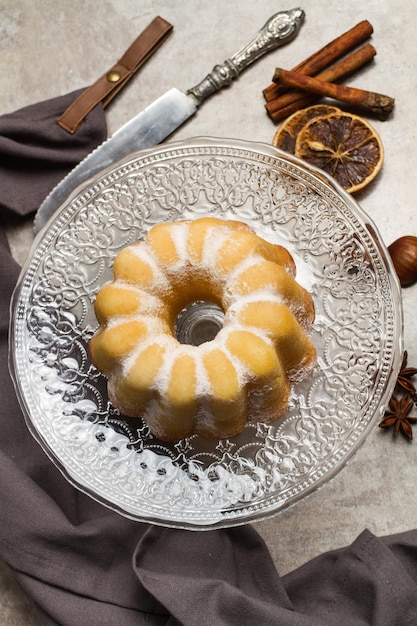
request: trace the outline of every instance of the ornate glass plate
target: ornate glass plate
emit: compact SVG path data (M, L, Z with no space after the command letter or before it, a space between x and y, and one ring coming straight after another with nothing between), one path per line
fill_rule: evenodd
M10 338L10 367L30 431L71 483L106 505L133 519L182 528L207 529L241 524L273 514L297 502L337 474L380 420L398 375L402 350L402 320L400 291L390 260L375 227L350 196L323 174L268 145L205 138L164 145L132 155L77 190L37 238L14 293ZM97 326L92 305L99 287L112 277L112 260L121 248L142 238L152 225L161 221L202 216L213 215L246 221L264 238L286 245L296 259L298 279L313 295L317 312L312 337L318 352L318 365L313 375L294 389L286 419L271 426L248 427L240 437L210 443L195 437L169 445L153 438L141 419L127 421L109 404L105 381L89 362L88 343Z

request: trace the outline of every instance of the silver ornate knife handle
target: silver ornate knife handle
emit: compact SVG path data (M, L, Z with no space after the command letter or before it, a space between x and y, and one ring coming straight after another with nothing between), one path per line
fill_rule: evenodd
M258 33L252 41L222 64L215 66L202 82L185 93L175 88L170 89L117 130L114 135L95 149L64 177L42 202L35 216L34 229L37 233L78 187L106 168L139 150L152 147L163 141L196 112L200 104L213 93L230 84L247 66L267 52L292 40L298 33L305 16L304 11L299 8L276 13Z
M271 17L259 31L252 41L228 59L223 64L215 65L210 73L198 84L190 89L186 93L195 97L199 104L213 93L227 86L249 65L267 52L289 42L296 36L305 16L304 10L297 8L280 12Z

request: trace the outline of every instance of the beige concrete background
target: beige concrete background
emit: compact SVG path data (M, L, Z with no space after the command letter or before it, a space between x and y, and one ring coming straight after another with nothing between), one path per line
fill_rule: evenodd
M209 0L103 0L99 2L72 0L0 0L0 114L89 85L112 65L155 15L159 14L174 25L174 33L107 110L109 130L113 131L171 86L186 90L201 80L215 63L222 62L250 39L271 15L279 10L299 6L306 11L306 20L297 39L266 57L247 70L235 84L203 105L197 115L170 138L175 140L204 135L239 138L270 143L276 128L265 113L262 91L271 81L275 67L291 68L317 49L365 18L375 27L372 42L378 52L373 63L350 80L350 84L396 97L395 113L386 122L373 122L382 137L386 153L383 171L372 185L356 199L377 225L386 244L405 234L417 234L415 190L417 163L416 95L417 91L417 43L416 0L352 0L348 3L330 3L326 0L305 0L298 5L268 0ZM387 534L414 528L417 523L417 442L410 444L402 438L395 440L378 430L372 433L356 456L338 476L323 488L292 508L255 526L268 544L280 575L284 574L321 552L350 543L365 527L378 534ZM4 626L29 626L35 624L29 602L17 591L6 565L0 565L0 623ZM417 365L417 340L415 318L417 285L403 291L405 348L409 351L409 364ZM10 222L9 235L15 257L23 263L32 237L29 219L25 226Z

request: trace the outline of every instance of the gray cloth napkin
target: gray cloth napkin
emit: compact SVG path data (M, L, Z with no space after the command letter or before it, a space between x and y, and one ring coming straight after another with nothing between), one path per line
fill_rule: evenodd
M0 487L0 552L37 608L41 623L47 626L179 626L417 626L417 530L380 539L365 530L350 547L325 554L281 578L262 539L252 526L202 532L167 529L131 521L109 510L71 486L50 461L29 433L16 398L7 367L7 341L10 298L20 270L11 257L4 234L0 229ZM57 181L104 138L106 131L105 118L100 104L73 137L56 127L55 120L77 94L69 94L0 118L0 216L4 221L11 212L22 215L33 212Z
M15 112L0 116L0 208L22 215L35 211L46 196L59 181L95 147L104 141L107 136L106 125L102 105L95 107L87 117L78 132L71 136L54 122L65 109L66 104L70 105L83 90L78 90L64 96L55 98L25 107Z

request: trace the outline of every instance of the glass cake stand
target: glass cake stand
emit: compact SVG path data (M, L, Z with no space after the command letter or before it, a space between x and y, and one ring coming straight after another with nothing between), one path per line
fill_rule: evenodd
M352 456L380 420L394 388L402 356L402 317L400 288L388 253L374 225L350 195L323 173L268 145L212 138L198 138L184 142L170 143L137 153L107 169L78 189L37 237L13 296L10 335L10 367L21 406L31 433L71 483L105 505L134 520L181 528L208 529L237 525L270 516L298 502L336 475ZM245 221L263 238L286 246L296 260L298 281L312 294L317 312L311 336L318 352L318 364L312 376L294 388L286 418L274 424L250 426L238 437L212 442L193 437L170 444L154 439L143 419L124 419L109 402L105 380L90 362L88 343L97 326L92 303L101 285L112 278L112 261L121 248L143 238L151 226L161 221L196 218L204 214ZM186 328L206 340L195 318ZM222 325L215 311L215 324Z

